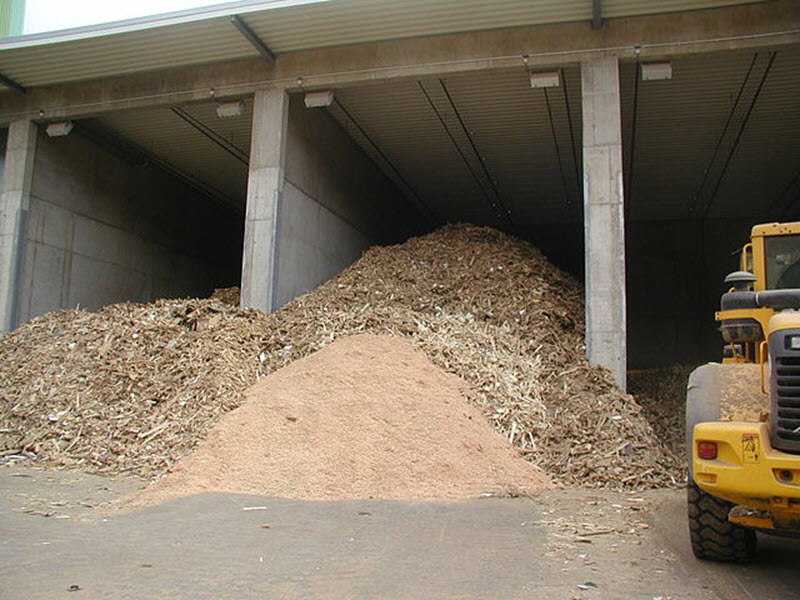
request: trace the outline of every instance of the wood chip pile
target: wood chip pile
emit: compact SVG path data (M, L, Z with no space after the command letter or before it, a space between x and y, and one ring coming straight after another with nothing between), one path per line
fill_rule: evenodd
M117 304L95 312L63 311L36 318L0 340L0 441L4 456L25 455L46 463L113 473L128 472L150 477L161 475L198 443L218 417L241 403L243 391L261 377L342 337L362 333L407 336L436 364L470 383L468 397L524 456L563 483L615 488L648 488L679 483L681 463L658 438L635 401L615 387L609 373L584 361L582 287L547 261L535 247L489 228L455 224L397 246L373 248L343 273L271 314L241 309L216 299L163 300L150 304Z
M685 452L685 414L687 383L694 366L675 365L668 367L648 370L630 374L628 378L628 390L644 408L643 414L659 437L671 450L677 456L683 456Z

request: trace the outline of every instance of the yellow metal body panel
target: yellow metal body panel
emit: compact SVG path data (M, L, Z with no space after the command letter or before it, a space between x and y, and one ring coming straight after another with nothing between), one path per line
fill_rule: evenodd
M708 493L736 504L767 511L771 514L775 529L800 534L800 455L789 454L772 448L769 439L769 431L766 423L724 422L707 422L695 425L692 438L692 475L696 483ZM718 455L714 460L701 459L697 454L697 446L700 441L717 443Z
M766 237L780 235L790 235L800 233L800 221L796 222L779 223L777 222L754 225L751 230L751 239L757 237Z
M755 276L756 280L753 287L754 291L760 291L765 289L766 283L764 238L773 236L788 235L796 234L800 233L800 222L790 222L788 223L772 223L755 225L751 231L751 243L746 246L743 250L742 257L742 263L748 263L747 257L751 256L752 268L752 272ZM746 264L742 266L742 270L749 270Z

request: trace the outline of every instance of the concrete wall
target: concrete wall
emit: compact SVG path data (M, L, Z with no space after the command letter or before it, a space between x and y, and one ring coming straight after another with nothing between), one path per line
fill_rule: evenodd
M324 109L306 109L300 96L293 96L290 103L285 185L278 216L276 308L281 306L296 296L327 280L356 260L365 249L376 243L384 244L402 241L414 231L417 216L394 185Z
M192 188L153 166L133 165L82 137L77 129L70 136L52 139L40 132L37 147L30 209L28 213L19 298L18 323L48 311L77 306L93 309L118 301L147 301L164 297L207 295L214 286L233 285L238 281L242 219L218 206Z

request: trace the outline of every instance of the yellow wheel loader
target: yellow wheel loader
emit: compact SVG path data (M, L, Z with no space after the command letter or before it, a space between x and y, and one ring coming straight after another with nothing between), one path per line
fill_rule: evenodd
M744 562L756 556L756 531L800 537L800 222L762 224L752 228L751 241L742 248L741 269L724 279L729 288L721 297L721 310L715 314L725 342L722 364L706 364L692 372L687 386L686 425L689 462L688 513L692 550L699 559Z

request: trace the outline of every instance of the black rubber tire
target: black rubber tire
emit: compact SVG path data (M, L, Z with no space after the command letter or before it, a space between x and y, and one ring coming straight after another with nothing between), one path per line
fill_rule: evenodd
M705 492L694 482L691 470L692 440L692 430L696 423L719 420L721 412L721 379L725 367L714 363L710 363L697 368L691 373L688 385L686 411L686 445L689 469L687 487L687 502L690 537L693 553L698 559L727 562L747 562L755 557L757 549L756 531L733 524L727 519L733 504Z
M728 521L728 514L733 504L706 493L690 479L687 488L688 515L691 544L694 555L699 559L726 562L748 562L755 557L757 550L757 540L755 531L734 524Z

